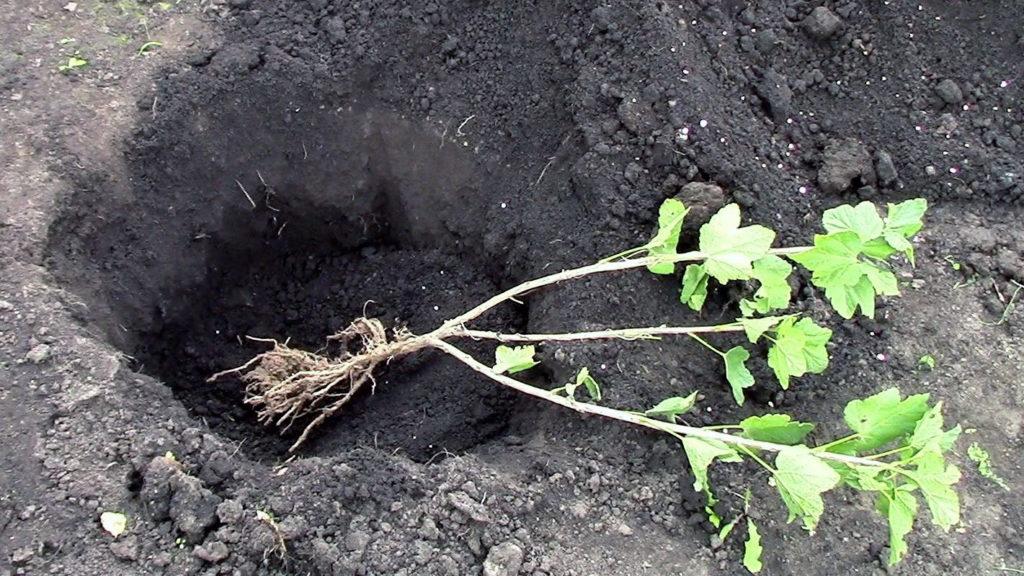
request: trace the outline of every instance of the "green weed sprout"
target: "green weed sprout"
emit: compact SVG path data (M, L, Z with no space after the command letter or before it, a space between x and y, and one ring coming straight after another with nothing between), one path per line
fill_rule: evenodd
M660 205L657 232L649 242L595 263L533 279L504 291L420 336L398 327L389 334L378 319L360 318L330 340L342 343L340 354L329 358L263 339L273 347L237 368L214 375L239 374L246 385L246 402L256 408L260 421L287 429L297 422L307 422L292 451L306 441L312 429L343 408L360 389L373 384L373 371L381 364L426 348L442 351L488 379L519 392L585 414L596 415L658 431L679 440L695 479L694 489L706 495L708 517L724 541L739 525L746 531L743 564L751 573L761 570L762 538L754 521L746 513L752 498L748 493L742 515L725 524L715 511L716 497L707 474L712 464L750 461L763 468L789 513L788 522L797 520L812 533L825 512L823 494L841 487L874 494L877 510L889 524L889 563L897 563L907 551L906 536L911 532L922 500L934 524L946 531L959 522L959 497L952 487L960 479L959 469L945 459L961 431L959 425L945 430L940 403L930 403L927 393L904 397L895 387L845 405L844 418L849 434L815 444L807 441L815 426L780 413L761 414L737 422L701 427L687 425L685 418L697 403L697 391L668 398L645 410L603 407L600 383L584 366L572 382L551 390L533 386L511 376L536 366L535 345L554 342L573 343L603 340L646 340L677 336L692 338L721 358L727 382L738 405L755 381L746 364L752 353L745 345L722 350L710 343L718 333L741 333L750 344L766 343L768 364L784 390L798 377L824 372L830 362L826 345L833 333L810 318L789 312L791 293L789 278L796 264L811 272L811 280L841 317L874 316L877 295L898 295L898 284L888 260L900 253L913 263L915 249L909 240L921 229L927 201L916 199L889 205L884 218L872 203L839 206L823 213L824 234L815 235L812 246L774 248L775 232L760 225L742 226L739 206L728 204L701 227L697 251L678 252L677 247L687 207L673 198ZM522 334L471 329L468 325L496 307L538 289L593 275L645 268L656 275L675 275L678 264L684 264L679 293L681 302L695 311L702 309L712 283L755 282L756 290L739 304L740 314L734 321L718 325L627 327L585 332ZM484 364L451 342L460 339L497 341L494 365Z

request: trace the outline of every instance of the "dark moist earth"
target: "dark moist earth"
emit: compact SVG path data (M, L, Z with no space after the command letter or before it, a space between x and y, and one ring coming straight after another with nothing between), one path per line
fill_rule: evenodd
M798 278L796 307L835 329L828 373L802 379L787 393L765 384L742 409L732 404L718 361L694 343L678 341L542 347L543 367L527 376L537 386L556 387L585 364L602 381L608 406L639 409L671 395L700 390L700 423L728 422L777 409L820 424L816 440L840 434L843 404L893 385L943 401L948 418L974 430L964 441L985 445L1012 492L1004 492L963 459L963 524L946 535L921 516L904 563L885 569L887 535L869 500L843 490L828 495L828 512L813 536L790 524L763 472L751 467L721 465L712 472L727 518L739 510L736 495L751 487L765 545L765 575L972 575L1024 569L1021 448L1024 411L1024 316L1013 307L1024 279L1023 16L1017 2L552 2L271 0L0 2L0 268L0 574L710 575L739 574L740 541L713 538L679 446L662 437L519 398L448 359L426 352L381 370L374 395L362 397L293 457L285 453L294 431L282 437L257 425L236 379L204 380L266 348L248 335L313 347L361 313L422 332L514 283L640 244L650 234L659 202L675 195L694 207L683 243L692 248L700 221L726 202L739 202L749 220L777 229L781 246L808 243L824 210L839 203L926 197L933 206L917 243L917 268L900 268L902 296L881 302L876 320L841 321ZM742 291L718 291L700 319L676 302L678 281L637 273L591 279L534 294L485 318L480 327L537 331L728 321ZM115 541L98 523L102 511L124 512L129 529ZM466 348L486 361L491 348L470 343ZM75 53L89 64L60 73ZM754 369L761 382L772 381L762 362ZM918 366L924 355L935 357L934 371Z

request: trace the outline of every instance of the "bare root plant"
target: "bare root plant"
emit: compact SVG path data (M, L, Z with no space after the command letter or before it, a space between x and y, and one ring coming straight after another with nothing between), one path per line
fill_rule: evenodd
M798 518L812 531L824 510L821 494L840 485L877 494L878 508L890 525L890 563L898 562L907 549L904 538L910 531L918 509L915 491L922 494L935 524L946 530L959 522L959 499L952 487L960 472L944 459L959 434L960 426L943 431L941 402L930 407L927 393L904 397L895 388L847 404L843 416L852 434L816 445L805 442L815 426L781 414L754 415L738 423L701 427L689 426L683 418L696 404L697 392L671 397L644 411L602 406L600 385L584 366L573 381L548 391L510 376L536 366L534 345L549 342L581 342L601 340L645 340L676 336L691 338L721 357L735 402L744 404L744 391L756 382L746 363L752 355L745 345L720 350L708 341L713 335L728 332L743 336L752 344L768 342L767 363L784 390L794 377L825 372L830 359L826 347L832 331L796 314L767 315L790 307L792 261L811 272L811 280L841 317L873 316L876 296L893 296L900 291L889 260L899 254L914 262L913 236L920 230L927 203L920 199L890 205L884 219L870 202L826 210L821 221L827 233L816 235L812 246L772 248L776 233L759 225L741 227L739 207L730 203L700 228L699 250L681 253L676 251L686 207L677 200L666 200L660 208L657 234L646 244L591 264L530 280L501 292L425 334L415 334L400 326L389 333L379 320L362 316L333 336L319 353L300 350L275 340L255 339L272 346L243 365L214 375L211 380L234 374L245 383L245 402L255 408L260 422L287 431L300 422L305 426L290 450L297 450L320 424L341 411L363 390L375 388L374 372L384 364L427 349L443 352L488 379L519 392L585 414L609 418L669 434L681 442L695 478L694 488L707 496L707 513L723 541L742 518L746 523L743 565L752 572L760 571L761 535L745 511L726 524L715 511L716 498L707 479L711 463L752 461L768 472L793 520ZM678 263L687 263L681 280L680 303L700 311L712 282L753 281L759 288L739 305L743 316L733 322L707 326L649 326L551 334L522 334L472 329L469 325L496 307L545 287L593 275L642 268L659 275L673 275ZM494 365L483 364L453 342L463 339L498 341ZM577 389L585 390L589 398L577 398Z

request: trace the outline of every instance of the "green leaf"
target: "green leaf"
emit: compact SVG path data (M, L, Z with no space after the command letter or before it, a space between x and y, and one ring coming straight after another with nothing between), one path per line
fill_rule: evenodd
M730 204L720 209L700 230L699 248L707 257L704 266L707 273L723 284L731 280L745 280L752 277L753 270L752 263L766 256L775 237L775 233L765 227L756 225L740 228L740 211L738 205Z
M943 430L942 402L938 402L935 406L928 410L925 414L917 423L911 437L910 446L919 450L936 450L940 452L948 451L953 445L959 436L961 429L959 425L947 431Z
M866 276L862 276L857 283L850 285L831 285L824 288L826 296L836 311L844 318L852 318L859 306L863 314L872 319L874 315L875 292L871 283Z
M664 201L659 208L658 230L654 237L646 246L648 256L667 256L676 254L678 242L684 218L688 210L680 200L670 198ZM663 262L647 265L648 270L656 274L666 275L674 272L675 264L671 262Z
M743 405L745 398L744 399L743 389L748 388L754 385L755 381L753 376L747 368L745 362L750 356L749 352L741 346L736 346L727 351L724 357L726 369L726 378L730 385L734 399L738 405Z
M743 566L750 572L755 574L761 571L763 565L760 558L763 550L761 544L760 535L754 522L749 517L747 520L747 527L748 537L744 544Z
M859 439L853 442L851 446L856 451L870 451L883 446L897 439L913 433L918 422L928 410L928 394L919 394L902 399L898 388L891 388L870 397L849 402L844 410L844 420L851 429L859 435Z
M77 54L71 56L63 63L58 66L58 70L63 73L71 72L84 67L89 64L88 60L82 57L76 53Z
M720 529L718 535L720 541L724 543L735 527L740 519L740 517L736 517L731 521Z
M886 494L891 493L895 488L893 480L887 479L879 479L878 475L882 472L881 468L876 467L858 466L849 466L845 469L849 470L850 474L844 477L844 481L851 486L858 490L884 492Z
M893 499L887 500L888 504L886 514L889 526L890 539L889 541L890 553L888 561L889 565L894 565L898 563L908 550L904 537L912 531L913 524L918 508L918 503L915 497L907 487L896 488Z
M513 374L527 370L540 363L534 359L535 351L534 345L511 347L501 345L496 348L495 357L496 362L492 369L499 374L504 373Z
M898 204L888 204L888 213L885 220L886 228L898 232L905 238L909 238L916 234L923 226L923 217L928 207L927 200L923 198L918 198L905 201Z
M885 227L882 219L879 215L874 204L867 202L862 202L856 206L844 205L823 212L822 222L826 230L830 233L849 231L855 232L862 242L867 242L881 235Z
M814 428L814 424L793 421L789 415L783 414L765 414L767 415L753 416L749 417L740 422L740 427L743 431L743 436L756 440L778 444L791 445L801 444L805 438Z
M675 418L690 411L696 403L697 392L693 392L689 396L683 397L671 397L663 400L654 407L644 412L646 416L666 420L670 422L674 422Z
M929 354L925 354L920 357L918 361L918 365L926 368L929 370L934 370L936 363L935 357Z
M926 451L919 454L915 459L917 466L915 472L908 471L904 472L917 486L921 490L929 509L934 524L946 531L959 522L960 517L959 504L959 497L951 486L960 480L960 473L958 468L951 464L947 466L942 454L936 451Z
M839 314L845 318L852 318L859 306L865 315L872 317L874 313L874 301L876 292L885 295L898 295L898 288L895 276L889 271L862 260L861 255L869 248L854 231L839 231L826 235L816 235L813 249L791 256L791 258L812 272L812 283L825 291L825 295Z
M890 271L865 264L863 270L866 277L876 292L881 295L898 295L899 291L897 277Z
M708 292L708 285L709 277L703 265L690 264L686 267L683 278L680 299L681 302L688 305L693 311L699 311L702 307L706 299Z
M768 363L775 373L783 389L788 389L791 377L798 377L808 373L821 373L828 367L828 356L826 345L832 334L831 330L818 325L808 318L804 318L797 321L795 317L789 317L782 321L775 330L775 341L768 353Z
M777 256L770 254L753 263L753 278L759 281L760 285L752 300L743 300L740 304L744 315L765 314L774 310L786 309L789 305L792 290L788 282L788 278L793 268L789 263Z
M703 492L713 499L708 481L708 468L716 459L726 462L740 462L743 458L732 448L718 440L707 440L689 436L683 438L682 443L693 474L695 478L694 489L699 492Z
M976 463L979 474L997 484L1005 490L1010 491L1008 484L993 469L989 453L976 442L974 442L968 448L968 457Z
M752 343L756 343L766 331L767 332L788 317L778 316L768 316L760 318L741 318L737 320L743 327L748 340Z
M774 461L776 469L773 474L776 486L789 511L789 523L797 518L801 519L806 529L813 532L824 510L824 504L821 494L835 487L840 481L840 475L826 463L815 455L805 446L795 446L782 449Z
M150 41L143 44L137 53L141 56L146 54L154 48L158 48L163 46L162 42L156 41Z
M601 388L598 382L591 376L587 367L581 368L576 377L575 382L576 386L584 386L587 390L592 400L599 402L602 398Z
M856 283L862 275L859 257L863 249L863 244L855 232L846 231L825 235L815 235L814 248L789 257L812 272L812 281L819 287L834 285L851 285Z
M905 254L913 266L914 262L914 247L908 240L917 233L923 225L922 218L927 208L927 203L925 199L919 198L906 201L899 204L889 204L884 230L880 238L876 238L866 243L864 253L872 258L884 259L896 253L901 252Z

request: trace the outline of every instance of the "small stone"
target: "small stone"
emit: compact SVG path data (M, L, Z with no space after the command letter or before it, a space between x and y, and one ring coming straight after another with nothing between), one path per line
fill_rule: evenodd
M714 184L699 182L690 182L683 186L675 197L682 202L689 210L684 221L683 235L689 237L696 238L699 228L704 224L719 210L726 204L726 197L722 188Z
M643 172L643 168L638 164L634 162L630 162L626 167L624 172L624 176L627 181L634 184L637 182Z
M873 184L877 181L871 158L866 148L861 142L850 139L846 139L828 146L825 151L822 165L818 173L818 183L822 190L829 194L838 194L850 188L855 182L860 186Z
M617 528L618 533L623 536L630 536L634 533L633 529L626 524L622 522Z
M226 544L219 541L213 541L202 545L196 546L193 551L194 556L204 561L215 564L223 561L229 556L230 552Z
M122 560L133 562L137 560L139 547L136 537L132 536L116 540L110 544L111 553L116 557Z
M0 311L9 311L14 309L14 305L13 304L9 302L4 300L0 300Z
M195 544L203 541L205 534L213 528L218 523L217 508L221 502L220 498L207 489L203 487L198 479L179 472L171 478L170 485L173 493L169 507L169 516L173 520L175 528L183 534L188 542Z
M358 530L354 530L345 537L345 545L348 550L352 552L362 553L366 548L370 541L370 536L365 532Z
M786 77L773 69L768 69L763 74L761 79L753 85L757 94L767 104L773 120L778 124L785 122L792 114L792 100L793 94Z
M26 356L27 360L35 364L40 364L48 360L51 356L52 352L50 346L46 344L39 344L31 349Z
M440 533L433 519L429 518L424 519L419 531L420 536L429 540L436 540L440 537Z
M963 100L963 94L961 89L957 83L951 79L945 79L936 84L935 91L940 98L948 105L955 105L960 104Z
M885 187L895 183L898 178L898 173L892 158L890 154L883 150L876 151L875 165L875 169L878 179L880 185Z
M14 550L11 556L11 564L15 566L23 566L30 562L34 555L34 550L30 547L26 546Z
M490 515L484 506L470 497L465 491L459 491L448 494L449 503L456 509L463 513L471 519L478 522L487 523L491 521Z
M802 25L805 31L814 38L820 40L825 40L835 34L842 22L840 18L825 6L818 6L803 20Z
M216 513L220 521L225 524L233 524L239 522L242 518L244 510L241 504L235 500L227 500L217 506Z
M488 553L483 565L483 576L516 576L522 564L524 555L523 550L517 545L511 542L505 542L491 548Z

